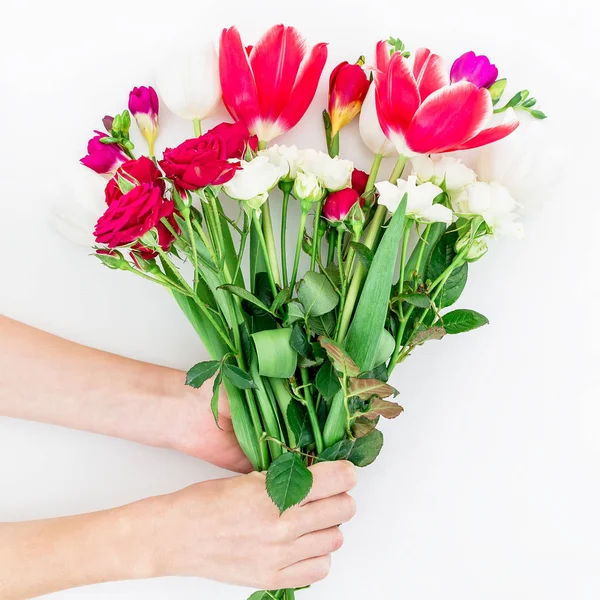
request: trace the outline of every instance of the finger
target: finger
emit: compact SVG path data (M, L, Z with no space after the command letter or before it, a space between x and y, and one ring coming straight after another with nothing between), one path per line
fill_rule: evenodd
M298 509L294 519L294 525L299 536L312 532L318 531L345 523L352 519L356 512L356 502L352 497L345 493L311 503Z
M346 492L352 489L357 484L357 474L356 467L351 463L347 461L337 461L333 462L324 462L313 465L310 469L313 475L313 485L311 491L302 503L302 505Z
M324 579L329 574L331 566L331 555L326 555L301 561L287 567L280 571L278 588L298 588L308 586Z
M338 526L306 534L300 537L292 546L290 553L290 564L311 558L327 555L337 551L342 547L344 539L341 531Z

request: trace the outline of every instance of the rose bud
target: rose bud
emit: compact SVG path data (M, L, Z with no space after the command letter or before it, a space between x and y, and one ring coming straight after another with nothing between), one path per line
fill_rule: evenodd
M369 176L366 172L355 168L352 173L351 186L358 194L361 197L365 191Z
M496 80L498 75L498 68L493 64L491 64L489 59L485 56L477 56L473 51L469 51L456 59L451 68L450 77L451 83L455 83L461 81L467 81L480 88L486 88L493 84Z
M120 147L114 143L103 144L100 140L107 137L105 133L98 131L93 131L96 135L88 141L87 150L88 154L80 160L83 165L102 175L107 175L112 176L120 166L129 159Z
M158 135L158 119L159 103L157 93L152 87L141 86L133 88L129 95L129 102L128 106L129 110L136 120L139 129L148 144L150 156L154 156L154 144Z
M333 70L330 77L328 110L332 126L331 135L333 137L338 134L341 129L349 123L359 114L370 85L369 80L360 64L350 64L345 60Z
M340 223L344 221L355 204L360 201L360 196L353 188L346 188L344 189L330 193L325 200L322 211L324 218L333 223Z
M161 171L157 168L154 162L145 156L141 156L140 158L123 163L116 172L114 177L109 181L105 189L105 196L106 204L109 205L120 197L125 193L121 188L125 182L126 187L134 187L137 185L146 183L158 185L164 195L165 185Z

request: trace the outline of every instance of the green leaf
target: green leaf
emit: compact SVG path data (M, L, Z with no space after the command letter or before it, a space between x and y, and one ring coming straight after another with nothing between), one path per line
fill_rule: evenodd
M345 347L347 352L355 361L362 371L368 371L374 367L380 340L387 316L391 289L397 260L398 252L404 229L406 204L407 200L406 194L385 231L367 275L354 317L351 323L347 336Z
M432 327L417 331L410 341L410 346L415 346L423 343L430 340L440 340L446 335L446 330L441 326L434 326Z
M132 190L136 188L136 184L123 177L120 173L117 173L117 183L120 190L122 194L126 194Z
M336 323L334 312L333 311L317 317L308 318L308 324L311 329L316 335L329 337L334 335L335 331Z
M350 246L355 250L356 255L366 269L369 269L372 263L374 256L374 254L372 250L366 246L358 242L351 242Z
M220 365L220 361L203 361L195 365L187 372L186 379L186 385L195 388L199 388L216 373Z
M326 449L317 457L319 461L348 460L357 466L362 467L368 466L376 459L380 452L383 445L383 435L379 430L375 429L366 436L353 440L341 440L329 448Z
M439 308L444 308L452 305L459 299L466 285L468 276L468 263L465 263L454 270L446 282L436 302Z
M318 391L326 398L331 398L342 388L338 378L335 374L331 362L326 361L320 368L317 373L315 382Z
M374 420L362 416L355 419L352 429L352 432L355 438L360 438L364 437L373 431L376 427L378 422L378 418Z
M364 400L369 400L374 396L381 398L385 398L391 395L397 395L397 390L388 384L375 379L353 378L348 379L348 394L352 396L357 396Z
M488 88L491 96L493 105L496 105L500 100L505 90L508 81L504 78L498 80Z
M457 230L448 230L441 237L433 249L426 273L426 278L433 281L439 277L450 265L456 256L455 245L458 238Z
M395 348L396 342L394 336L390 335L392 334L385 329L384 329L378 343L377 352L374 359L374 365L380 365L388 361L392 354Z
M287 379L293 376L297 366L297 354L290 344L292 329L287 328L260 331L252 334L252 336L258 357L259 367L259 374L264 377L269 377Z
M327 353L336 370L345 374L350 377L355 377L359 375L360 369L348 354L338 345L333 341L327 338L321 337L319 341L321 345Z
M421 308L431 308L431 302L428 296L424 294L414 293L416 294L409 294L399 298L400 299L416 307Z
M330 312L336 307L339 301L339 297L335 290L325 275L311 271L308 271L298 286L298 298L302 304L307 315L311 317L319 316Z
M239 389L253 389L258 387L249 374L240 368L232 364L224 363L223 366L223 375L234 385Z
M297 446L300 447L305 447L314 442L314 437L308 412L305 406L296 400L292 400L288 406L287 413L288 423L296 438Z
M433 251L439 240L446 230L446 225L443 223L433 223L428 226L429 228L426 238L422 237L420 238L410 256L405 268L405 281L411 281L415 275L418 259L422 249L421 261L416 276L416 281L421 281L428 265Z
M393 419L399 416L403 411L403 407L396 403L378 398L372 400L368 411L360 416L370 419L374 419L380 416L387 419Z
M289 289L286 288L280 291L275 298L271 306L270 311L271 313L275 314L283 304L287 301L289 294Z
M292 333L290 339L290 344L295 351L303 357L308 358L312 356L312 348L306 337L306 334L300 324L296 322L292 329Z
M371 379L377 379L381 381L387 381L388 379L387 369L385 363L382 363L370 371L361 373L359 376L360 378Z
M251 304L257 307L262 311L267 313L271 313L271 310L260 300L256 296L249 292L245 289L231 284L226 284L219 287L219 289L227 290L228 292L241 298Z
M448 334L456 334L469 331L485 325L489 323L489 320L483 315L473 310L459 309L443 315L441 323L440 323Z
M312 486L313 478L311 471L305 466L298 454L291 452L286 452L273 462L268 469L266 477L266 488L268 494L281 513L303 501L309 493Z
M250 596L247 600L277 600L276 591L257 591Z
M300 320L304 320L305 316L304 310L301 304L295 300L290 302L287 306L287 315L284 320L284 325L287 327Z
M222 381L222 374L223 373L219 372L215 379L213 383L211 403L211 410L216 424L219 429L221 429L219 425L219 410L220 388Z

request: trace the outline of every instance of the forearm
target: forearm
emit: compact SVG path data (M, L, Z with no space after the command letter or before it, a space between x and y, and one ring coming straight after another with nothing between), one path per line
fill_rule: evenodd
M184 435L190 419L190 397L197 393L184 385L185 376L182 372L125 358L76 344L0 316L0 415L44 422L123 438L155 446L175 447Z
M21 523L0 524L0 597L4 600L21 600L65 589L109 581L144 578L156 576L156 562L151 537L154 532L147 526L153 522L146 513L152 510L154 501L150 500L107 511L63 518Z

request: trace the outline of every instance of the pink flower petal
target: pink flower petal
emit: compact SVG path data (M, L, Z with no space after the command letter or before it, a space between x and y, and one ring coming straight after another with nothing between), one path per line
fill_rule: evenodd
M285 132L295 126L305 113L313 99L322 73L327 59L327 44L323 43L319 43L313 47L310 53L304 58L288 101L276 124Z
M491 115L492 111L491 98L487 90L478 88L469 82L459 82L440 89L430 95L421 105L415 115L406 134L406 142L412 151L423 154L438 153L451 151L476 135L481 129Z
M391 57L390 52L390 48L386 40L382 40L377 43L376 50L376 69L382 72L387 71Z
M228 111L234 120L243 122L251 131L254 124L259 118L259 105L257 87L250 66L247 54L242 44L238 29L234 27L228 29L224 29L221 36L220 45L219 64L221 85L223 94L223 101Z
M465 150L479 147L490 144L507 136L514 131L519 125L519 120L514 120L514 121L485 129L464 143L454 148L454 150Z
M379 71L375 73L377 113L381 127L386 136L390 138L390 133L404 133L408 128L420 104L420 98L416 83L407 61L400 53L395 53L392 57L386 71Z
M295 80L306 51L304 41L295 28L282 25L277 25L270 28L254 46L250 54L249 59L257 88L261 120L275 121L286 105L294 85Z
M427 48L421 48L416 51L413 71L418 87L422 102L432 93L445 86L450 84L449 76L445 69L442 58L438 55L434 54Z

